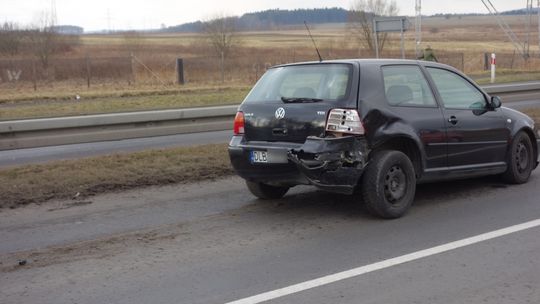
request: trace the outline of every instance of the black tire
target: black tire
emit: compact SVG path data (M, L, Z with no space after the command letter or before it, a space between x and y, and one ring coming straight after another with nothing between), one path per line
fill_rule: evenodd
M278 199L283 197L288 191L289 187L272 186L262 183L247 181L246 180L246 184L250 192L255 196L261 199Z
M527 182L534 167L535 157L534 152L530 138L525 132L521 131L516 134L511 144L507 156L507 168L506 172L502 174L502 177L505 182L513 184L521 184Z
M376 154L370 161L362 177L361 190L364 202L369 212L376 216L387 219L398 218L405 214L413 202L416 188L416 178L414 168L410 159L404 153L397 151L384 150L372 152Z

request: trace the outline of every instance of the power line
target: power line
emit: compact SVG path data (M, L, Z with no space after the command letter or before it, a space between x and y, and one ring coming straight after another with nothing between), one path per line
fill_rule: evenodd
M51 19L52 25L57 25L58 20L57 19L57 13L56 0L51 0L51 13L50 11L51 17L50 15Z
M111 33L112 32L111 25L111 16L110 9L107 9L106 14L107 23L107 27L108 33Z
M530 40L531 28L532 18L533 4L533 0L527 0L526 9L527 16L526 21L526 38L524 44L524 49L527 55L529 54L530 48Z
M514 46L518 51L525 59L529 57L529 54L525 47L525 45L521 45L517 37L508 24L502 17L490 0L481 0L484 5L490 14L494 16L499 26L504 32L511 41ZM529 2L529 0L526 1Z

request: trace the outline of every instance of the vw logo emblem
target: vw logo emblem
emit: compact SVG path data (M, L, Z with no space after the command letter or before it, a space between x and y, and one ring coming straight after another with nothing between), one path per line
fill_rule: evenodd
M285 109L281 107L276 110L275 115L276 119L280 119L284 118L285 114Z

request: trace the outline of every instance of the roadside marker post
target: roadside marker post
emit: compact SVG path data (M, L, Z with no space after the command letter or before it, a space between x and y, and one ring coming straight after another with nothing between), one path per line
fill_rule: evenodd
M490 60L491 68L491 83L494 83L495 81L496 63L496 55L495 53L491 53L491 62Z

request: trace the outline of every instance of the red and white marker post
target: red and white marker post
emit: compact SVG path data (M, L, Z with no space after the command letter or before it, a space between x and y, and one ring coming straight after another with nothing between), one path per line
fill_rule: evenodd
M496 57L495 53L492 53L491 56L491 62L490 60L491 68L491 83L494 83L495 81L496 63Z

